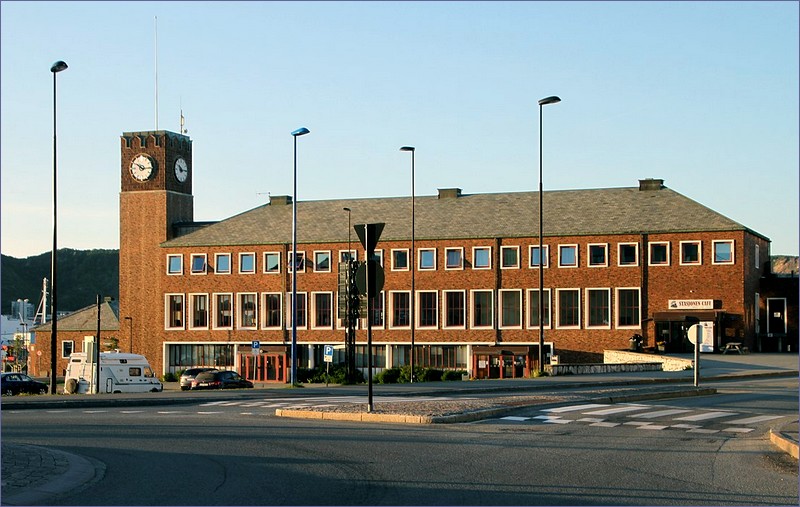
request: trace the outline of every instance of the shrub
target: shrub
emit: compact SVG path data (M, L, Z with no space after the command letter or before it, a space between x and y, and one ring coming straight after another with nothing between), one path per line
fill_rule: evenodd
M461 370L445 370L442 374L441 381L458 381L462 380L462 375L468 372Z
M380 372L375 376L375 380L377 383L388 384L392 384L397 383L401 375L401 368L392 368L386 369Z
M303 368L298 370L297 376L300 383L324 383L347 384L347 370L345 365L336 365L330 367L329 378L328 375L327 366L323 365L314 369ZM363 375L357 368L356 373L356 383L363 383L365 380Z
M442 370L433 368L429 368L423 370L421 377L421 381L427 382L436 381L442 381L443 372Z
M179 380L180 376L181 375L176 375L176 373L168 372L161 377L161 381L164 382L175 382Z
M409 383L411 380L411 365L405 365L400 368L400 375L398 379L398 383ZM424 368L420 367L414 367L414 379L418 381L422 381L424 373Z

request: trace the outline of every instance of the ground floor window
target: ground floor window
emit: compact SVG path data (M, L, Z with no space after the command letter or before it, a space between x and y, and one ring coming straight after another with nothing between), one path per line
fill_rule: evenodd
M373 344L372 349L373 356L372 363L373 368L384 368L386 363L386 346L374 346ZM355 347L356 351L356 357L355 359L356 367L361 368L368 368L367 346L363 345L358 345Z
M419 367L449 369L466 369L467 365L467 347L464 345L444 345L440 346L422 345L420 346L415 346L415 367ZM399 367L410 365L410 353L411 349L410 345L391 345L392 367Z
M174 344L172 345L167 345L168 365L168 371L173 372L191 367L202 366L221 368L232 368L234 365L234 360L233 345L197 344Z

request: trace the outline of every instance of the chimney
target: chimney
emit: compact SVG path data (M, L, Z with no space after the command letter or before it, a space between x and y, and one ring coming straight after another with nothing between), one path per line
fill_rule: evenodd
M648 178L639 180L639 190L642 191L659 190L663 188L664 179L659 179Z
M285 195L279 196L270 196L270 205L286 205L291 204L292 200L291 196Z
M457 198L461 196L461 188L445 188L443 189L438 189L438 199Z

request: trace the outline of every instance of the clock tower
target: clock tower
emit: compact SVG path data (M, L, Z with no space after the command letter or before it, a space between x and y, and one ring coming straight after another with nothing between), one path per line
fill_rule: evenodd
M121 149L120 235L119 268L120 320L121 350L145 354L158 374L163 371L161 343L164 335L164 318L165 308L162 275L166 270L166 256L161 249L161 243L173 238L176 224L193 222L193 203L192 186L193 172L191 139L187 136L163 130L158 131L126 132L120 137Z

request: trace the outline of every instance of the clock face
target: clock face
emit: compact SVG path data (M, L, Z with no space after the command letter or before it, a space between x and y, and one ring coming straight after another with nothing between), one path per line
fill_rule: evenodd
M148 156L144 154L140 154L134 158L130 166L130 172L133 178L139 181L145 181L151 178L154 174L154 161Z
M174 167L176 179L181 183L185 182L188 176L188 167L187 163L184 158L180 157L176 160Z

